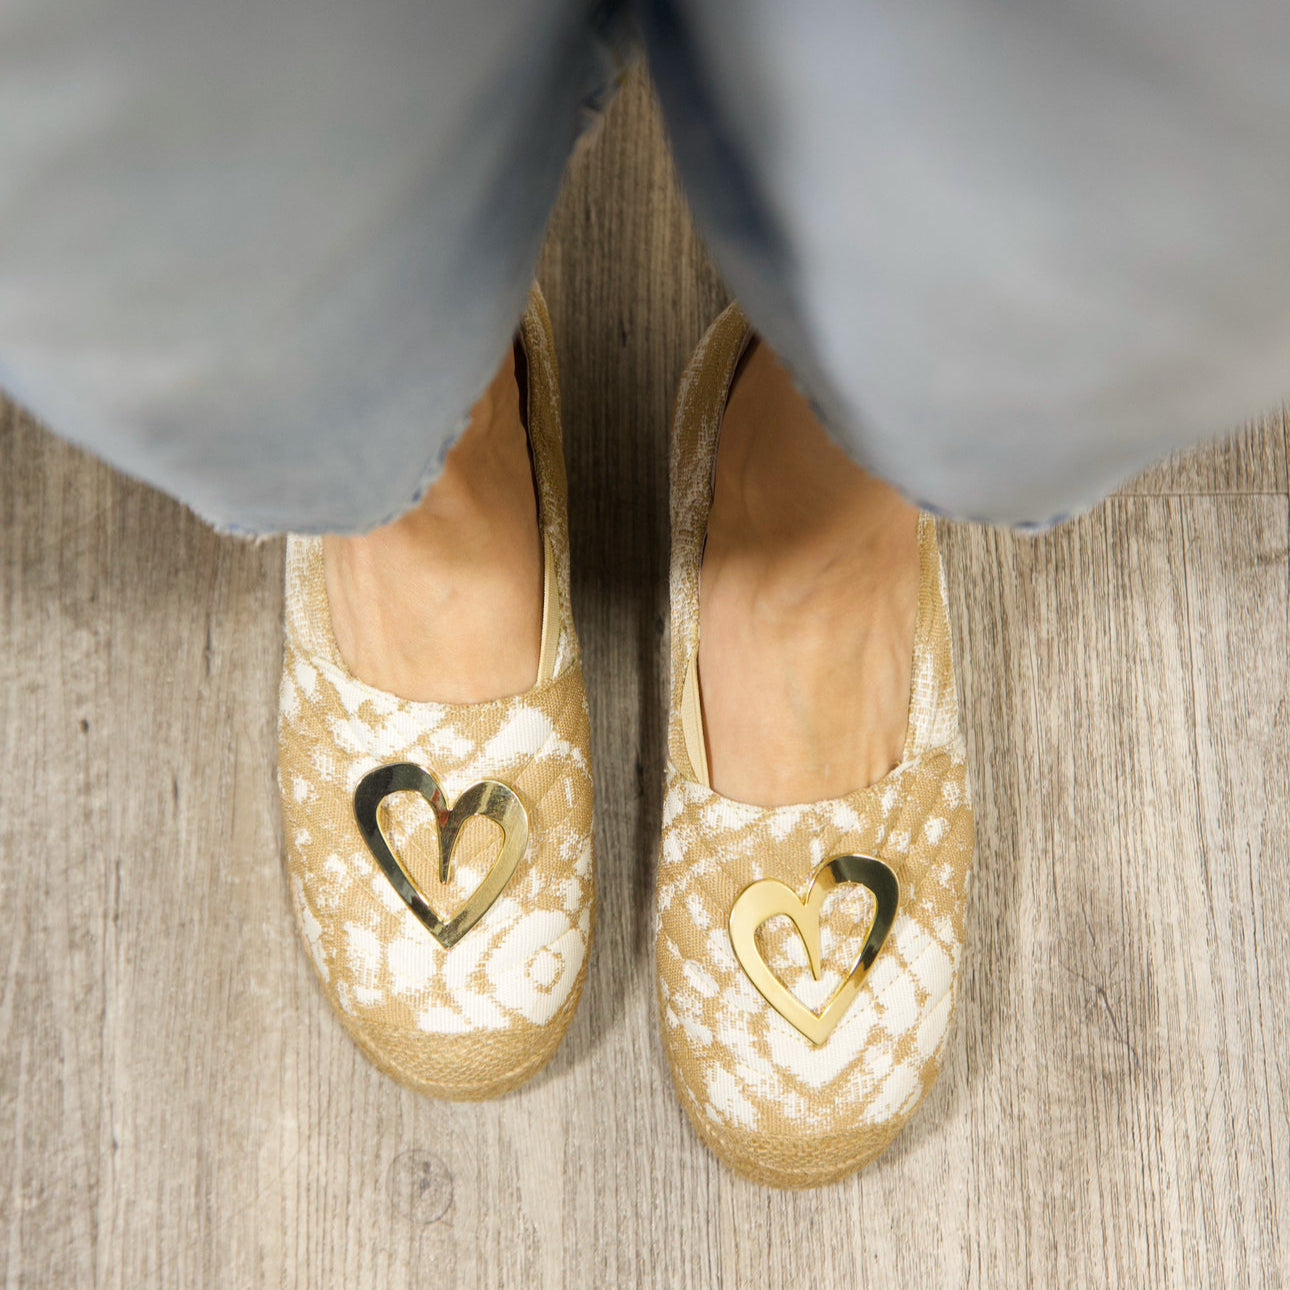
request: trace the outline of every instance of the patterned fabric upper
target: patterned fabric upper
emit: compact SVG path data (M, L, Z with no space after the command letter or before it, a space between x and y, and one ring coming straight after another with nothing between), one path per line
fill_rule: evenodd
M569 666L551 681L521 696L486 704L459 705L410 703L367 687L328 659L306 654L289 634L281 690L283 808L293 897L319 974L348 1014L438 1034L505 1029L519 1017L543 1025L563 1003L581 969L591 931L591 787L585 694L580 665ZM499 779L515 790L528 809L529 845L513 878L478 925L449 951L442 948L405 904L371 856L354 820L353 796L359 780L376 766L405 760L433 770L450 803L481 778ZM384 830L389 842L442 917L459 908L486 875L497 855L501 830L485 820L468 823L454 849L449 883L438 882L438 828L429 805L407 792L390 799ZM301 606L315 594L321 571L318 539L291 539L289 597Z
M658 889L658 970L663 1029L680 1094L696 1118L714 1128L786 1137L864 1130L904 1119L936 1078L953 1003L975 831L956 701L943 578L932 521L924 515L919 528L922 574L908 731L902 763L877 784L839 799L771 809L731 801L701 784L692 768L680 717L683 684L698 643L698 580L712 487L712 465L721 415L748 326L734 306L714 324L684 378L672 448L672 713ZM804 898L820 865L841 854L875 855L894 870L901 888L895 921L858 994L826 1041L817 1046L764 999L735 955L729 928L730 911L741 891L762 878L776 878ZM873 914L874 896L859 884L843 884L826 897L820 913L820 978L813 977L803 937L788 916L774 915L757 932L758 951L777 979L810 1010L820 1013L856 965Z

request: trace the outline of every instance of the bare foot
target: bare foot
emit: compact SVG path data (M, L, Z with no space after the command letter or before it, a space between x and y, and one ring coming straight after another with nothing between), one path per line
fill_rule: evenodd
M473 703L525 692L536 680L540 645L543 563L533 479L512 351L508 352L491 385L472 410L470 425L450 452L442 474L415 509L391 524L362 536L324 538L324 568L335 636L343 660L356 676L375 687L413 701Z
M721 426L714 498L701 577L699 671L713 789L730 798L764 806L804 803L843 795L874 783L901 760L906 730L919 591L918 512L888 486L864 472L831 440L770 349L759 341L739 373Z

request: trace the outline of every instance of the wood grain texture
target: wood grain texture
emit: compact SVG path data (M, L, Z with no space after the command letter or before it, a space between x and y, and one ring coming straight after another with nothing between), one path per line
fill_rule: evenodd
M1121 495L1169 495L1285 493L1290 486L1290 410L1284 405L1252 421L1239 432L1202 448L1178 453L1144 472L1121 489Z
M1284 894L1290 839L1290 517L1284 420L1162 467L1073 524L1035 540L966 525L943 528L981 838L962 997L945 1075L915 1123L868 1173L815 1195L775 1194L732 1177L699 1147L673 1097L654 1016L651 915L665 704L666 426L681 365L724 296L675 189L654 102L637 74L612 108L602 136L575 158L541 266L561 347L573 505L576 604L592 689L602 916L585 1000L565 1048L532 1086L494 1105L448 1106L417 1099L370 1068L327 1010L294 935L281 862L273 778L282 544L220 540L173 502L115 475L6 408L0 423L0 1280L6 1287L579 1287L1278 1286L1290 1276L1290 903Z

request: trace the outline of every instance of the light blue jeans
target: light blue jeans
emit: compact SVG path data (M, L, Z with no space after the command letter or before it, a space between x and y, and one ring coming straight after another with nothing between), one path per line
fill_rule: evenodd
M1166 449L1222 432L1287 395L1290 377L1290 5L1283 0L911 0L640 0L635 9L585 0L217 0L4 0L0 5L0 383L59 433L182 499L219 527L259 532L364 530L405 510L433 478L514 331L579 117L605 86L607 52L632 20L643 34L685 184L720 268L757 326L795 370L833 432L858 460L938 512L1017 523L1045 522L1089 503Z

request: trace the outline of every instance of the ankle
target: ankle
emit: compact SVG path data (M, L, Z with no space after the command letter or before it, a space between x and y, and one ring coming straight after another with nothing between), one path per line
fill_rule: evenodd
M741 370L729 400L721 431L708 536L709 553L738 551L772 566L795 565L794 577L851 579L857 569L870 567L895 545L903 546L902 533L916 526L917 511L888 486L859 467L823 428L787 370L767 347L759 344Z
M824 517L818 513L810 524L792 524L780 506L762 517L743 508L714 506L703 561L701 587L705 597L727 597L745 604L747 613L767 625L777 620L798 622L804 627L817 623L827 629L834 621L850 622L856 602L887 601L895 595L897 612L916 602L916 582L904 575L917 551L918 511L881 484L878 490L858 489L849 508Z
M406 517L414 531L427 533L436 526L451 531L465 525L468 532L488 528L499 519L520 511L537 510L527 432L523 422L514 358L509 354L497 374L472 409L470 422L446 457L439 475L417 508Z
M390 524L363 536L324 538L324 570L337 649L352 673L378 688L415 701L477 702L527 690L536 674L541 622L543 561L534 478L512 355L509 351L492 384L473 408L470 425L450 451L440 476L413 510Z
M759 349L741 370L723 420L699 591L699 665L713 787L728 796L769 806L837 796L873 782L899 761L905 743L912 652L919 600L918 511L887 486L857 467L830 438L769 350Z

